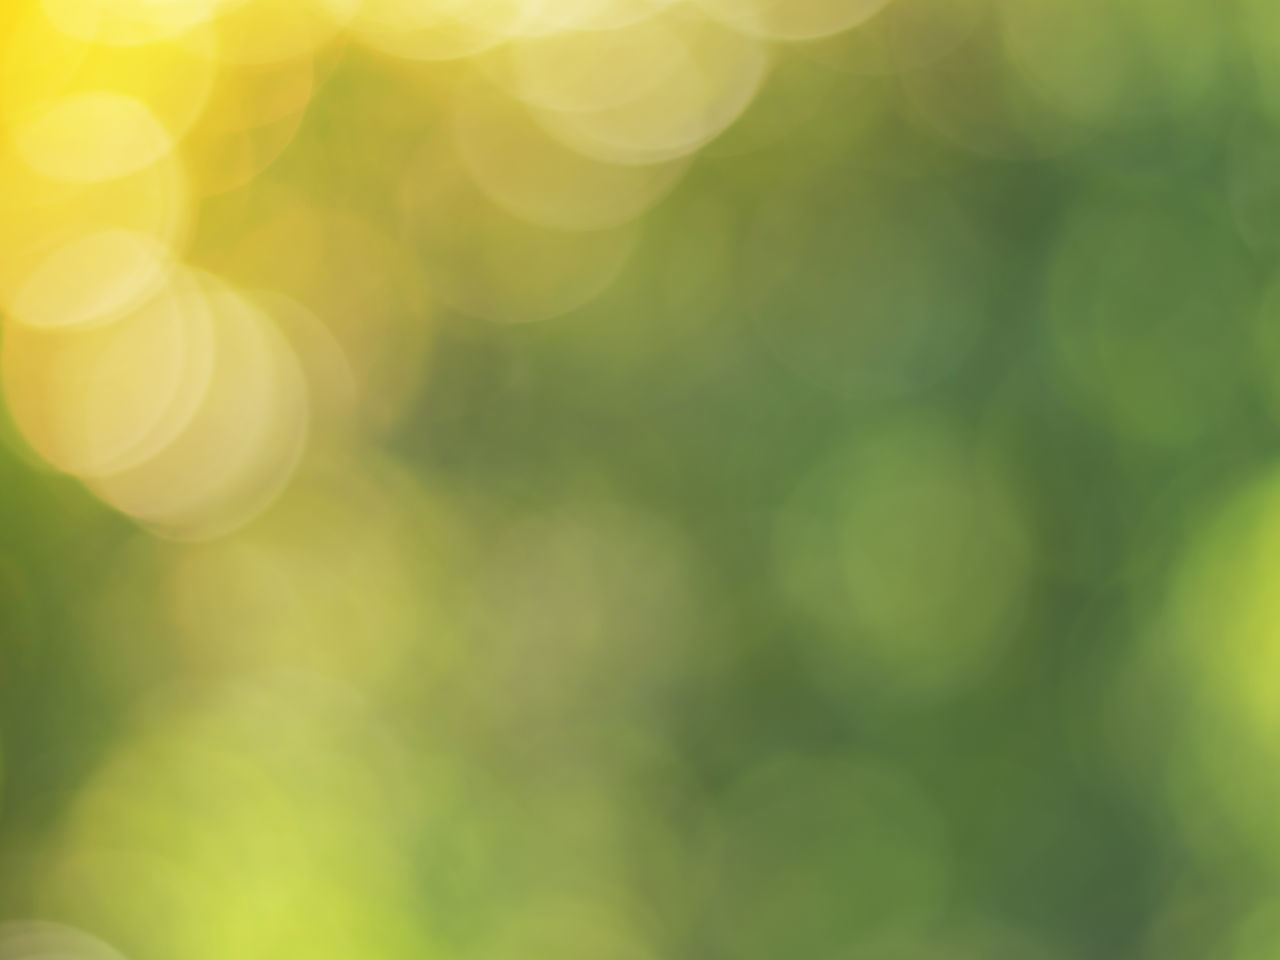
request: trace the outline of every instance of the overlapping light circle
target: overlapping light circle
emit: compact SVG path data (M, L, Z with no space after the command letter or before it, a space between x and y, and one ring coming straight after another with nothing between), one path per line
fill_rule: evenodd
M599 294L620 273L637 241L636 220L677 185L695 155L743 115L770 73L773 43L830 37L875 15L887 0L545 0L25 0L6 21L0 72L0 307L4 315L3 388L14 422L31 451L58 469L76 475L101 499L159 532L184 538L218 535L262 512L286 483L303 452L315 409L328 411L316 423L378 421L411 390L422 335L406 330L402 310L420 316L417 294L389 295L380 274L425 277L432 302L456 313L504 323L543 319L571 311ZM285 220L242 217L243 234L199 247L209 204L258 211L261 178L304 131L309 105L344 47L413 68L429 62L467 60L468 78L446 89L445 124L415 134L387 183L399 222L389 236L374 228L371 246L346 232L358 223L306 194ZM343 116L344 138L359 141L363 114L354 108Z

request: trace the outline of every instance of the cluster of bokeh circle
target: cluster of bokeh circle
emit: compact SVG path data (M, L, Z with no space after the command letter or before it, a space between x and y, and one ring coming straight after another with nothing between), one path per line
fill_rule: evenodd
M775 42L828 37L875 15L884 0L171 0L31 0L5 6L0 85L0 307L4 316L3 385L14 434L37 460L82 479L98 498L160 533L187 539L219 535L258 513L285 486L306 446L316 407L358 389L358 360L324 328L323 305L250 289L187 256L204 203L250 183L287 150L338 51L350 44L400 63L466 59L477 67L455 90L446 131L406 158L389 157L417 273L435 301L464 314L499 321L541 319L571 310L607 287L634 246L634 221L676 185L694 155L740 117L766 81ZM309 239L296 223L255 256L285 260ZM346 118L353 138L362 136L357 115ZM337 262L331 288L347 283Z

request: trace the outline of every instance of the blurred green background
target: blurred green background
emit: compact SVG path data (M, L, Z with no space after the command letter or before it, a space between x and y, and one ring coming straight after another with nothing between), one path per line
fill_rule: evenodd
M459 99L489 73L476 59L408 63L340 38L314 53L322 71L294 140L253 179L202 198L186 259L239 285L287 293L319 316L358 366L356 412L319 408L307 453L283 496L235 533L194 543L153 536L32 456L12 423L0 452L0 918L64 925L0 927L0 956L109 957L97 937L131 960L454 960L1265 960L1280 955L1280 316L1273 271L1280 244L1280 9L1260 0L895 0L849 31L771 45L769 73L744 115L701 149L640 220L587 233L491 230L461 188L441 196L424 171Z

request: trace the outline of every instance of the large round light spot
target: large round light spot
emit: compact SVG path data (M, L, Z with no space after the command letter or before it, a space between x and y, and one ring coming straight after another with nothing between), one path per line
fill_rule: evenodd
M511 33L521 17L521 0L365 0L350 26L351 33L361 42L382 53L410 60L447 60L472 55L493 47Z
M173 267L172 249L181 243L188 220L187 192L180 172L171 160L155 165L127 177L89 184L72 184L39 175L18 157L0 154L0 304L12 320L42 328L67 327L108 322L136 306L162 284Z
M919 418L856 434L849 448L813 474L797 492L780 518L778 552L784 589L816 631L805 647L818 677L837 688L873 691L875 696L906 699L949 692L980 680L1004 651L1023 610L1030 557L1028 535L1008 477L961 436L943 424Z
M480 88L461 97L455 110L455 130L460 158L470 176L491 200L522 219L546 226L571 229L599 229L617 225L637 217L674 187L687 166L682 160L653 165L612 164L592 159L565 147L539 126L520 105L492 90Z
M220 281L206 275L202 280L212 315L214 365L209 386L187 426L166 446L150 458L126 470L94 478L89 485L102 499L164 534L180 538L202 538L221 534L248 521L273 501L293 473L307 434L308 406L305 383L292 352L267 315Z
M662 47L661 61L653 66L646 88L608 106L588 109L539 109L538 116L547 129L573 149L601 160L625 163L654 163L687 155L708 143L732 124L746 109L764 81L769 63L768 49L757 40L708 21L685 19L671 24L670 42Z
M136 98L109 92L96 92L67 96L38 111L15 130L14 140L19 153L38 172L57 179L88 183L120 178L149 167L166 156L173 147L171 136L146 105Z
M30 326L52 328L86 325L102 319L113 319L151 294L163 281L171 265L171 255L167 247L149 235L121 230L103 230L78 237L57 248L37 264L17 288L10 301L10 309L14 318Z
M785 41L812 40L836 34L859 25L874 16L890 0L700 0L701 6L740 29L772 39Z
M165 290L137 309L111 324L86 329L41 330L17 324L6 330L1 365L5 394L15 421L32 447L57 468L86 476L121 469L167 444L191 417L207 383L212 356L205 305L187 275L179 273Z
M177 138L192 125L208 103L218 66L214 32L204 27L142 45L123 47L90 42L62 33L35 9L19 20L0 48L0 121L13 132L20 131L29 120L43 114L66 98L90 94L112 94L141 101L173 139ZM130 133L126 129L113 133L114 137Z
M681 69L689 70L681 22L667 18L652 18L614 30L561 32L513 41L506 49L506 69L497 74L507 80L516 94L529 104L553 110L578 111L605 110L638 100Z
M57 28L70 36L96 43L127 46L141 45L180 34L212 19L227 0L39 0L44 13Z

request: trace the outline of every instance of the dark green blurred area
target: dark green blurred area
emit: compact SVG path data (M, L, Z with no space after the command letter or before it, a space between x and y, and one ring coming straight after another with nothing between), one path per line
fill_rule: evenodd
M247 534L251 547L173 545L149 538L66 480L0 450L0 915L77 924L134 959L475 957L487 960L1068 960L1275 957L1280 939L1280 488L1276 482L1280 320L1273 284L1280 207L1279 16L1263 4L1027 2L1002 15L934 1L937 50L895 42L896 3L884 15L838 39L784 48L762 95L647 218L620 278L586 306L536 324L500 326L436 308L422 386L385 436L333 462L368 461L373 480L356 482L325 461ZM340 59L289 153L265 175L372 219L394 217L393 175L439 115L379 128L378 106L452 87L468 67L436 67L408 78L354 49ZM203 217L201 230L241 215L234 194ZM299 580L254 564L297 554Z

